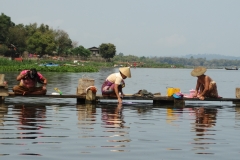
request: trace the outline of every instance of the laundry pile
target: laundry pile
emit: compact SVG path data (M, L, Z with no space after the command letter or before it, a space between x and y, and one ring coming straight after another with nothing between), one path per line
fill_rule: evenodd
M156 95L161 95L161 93L157 93L153 94L153 93L146 91L148 90L143 89L141 90L140 90L136 93L132 95L135 96L139 96L149 98L153 98L155 94Z

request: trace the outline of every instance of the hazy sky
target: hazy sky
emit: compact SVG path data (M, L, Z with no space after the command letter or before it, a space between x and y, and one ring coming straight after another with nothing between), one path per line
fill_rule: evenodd
M36 22L39 26L42 22L54 29L58 28L67 32L73 41L77 41L79 45L89 48L94 46L98 47L101 43L111 43L116 46L117 54L122 53L125 55L148 56L180 56L188 54L218 54L235 56L239 56L240 50L240 0L0 0L0 12L10 17L15 24L23 23L25 25Z

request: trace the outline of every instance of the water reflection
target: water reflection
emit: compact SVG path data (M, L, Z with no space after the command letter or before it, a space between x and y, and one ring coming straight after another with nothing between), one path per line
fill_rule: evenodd
M215 144L216 144L215 139L216 131L213 129L216 124L217 110L218 109L212 108L196 107L198 108L194 108L195 117L195 121L193 129L196 133L197 138L193 138L195 142L191 143L194 144L193 150L199 151L195 154L215 154L210 151L210 145Z
M46 116L46 106L41 106L23 105L19 105L19 104L13 106L13 114L17 116L17 117L19 124L16 128L22 132L17 133L20 134L20 138L19 136L18 139L34 139L38 137L36 136L32 136L37 134L43 134L40 132L34 132L31 130L40 130L42 127L42 123L45 122ZM32 132L26 132L26 130L28 130ZM27 136L27 135L31 135L31 136Z
M166 114L167 116L166 121L169 125L170 124L174 126L176 126L178 125L173 122L179 119L179 117L181 117L183 113L183 108L167 107L166 110L167 114Z
M236 105L235 109L236 113L235 116L235 118L238 122L240 119L240 105Z
M240 127L240 105L238 104L236 104L235 111L235 128L239 129Z
M124 119L124 117L122 113L123 109L123 108L122 104L118 104L117 106L105 105L107 106L102 106L102 120L104 125L105 123L105 127L108 128L124 128L124 123L125 123L123 119Z
M90 124L91 120L92 122L96 121L96 106L91 104L85 104L83 105L78 105L76 106L77 110L78 123L81 127L83 124L84 123Z
M106 147L113 148L115 149L111 149L111 151L116 152L126 152L127 150L122 148L128 147L127 146L128 144L127 143L131 141L128 136L130 136L129 135L128 131L129 127L125 126L125 124L123 112L124 106L123 108L122 104L119 104L115 105L105 105L101 107L102 115L103 128L105 128L107 129L103 131L106 133L109 133L109 139L106 141L112 143L101 147Z
M4 121L5 115L9 114L8 113L8 107L4 104L0 104L0 126L4 126Z
M209 131L211 130L209 129L214 127L216 123L217 109L212 108L208 108L200 107L199 108L195 108L196 121L195 122L195 131L196 131L198 136L204 136L205 132Z
M76 99L53 99L31 98L27 99L22 97L10 98L5 99L7 106L0 106L0 133L1 147L0 156L6 156L3 158L14 159L41 158L37 155L41 155L46 159L60 159L65 156L71 156L71 159L79 159L79 155L83 159L96 159L96 155L99 159L113 158L118 159L128 157L128 159L176 159L182 157L189 159L193 158L196 159L238 159L239 153L239 144L237 140L239 136L240 120L240 107L224 106L223 102L204 102L200 103L196 102L187 102L186 107L179 108L172 105L167 106L160 104L156 106L141 104L134 104L127 103L122 106L109 102L95 106L93 105L76 105ZM158 92L165 93L167 86L179 86L180 83L181 91L188 93L191 86L195 86L195 81L190 75L190 70L186 69L134 69L132 72L132 78L127 80L128 86L125 91L126 94L136 93L140 89L148 88L150 92L154 93ZM49 80L48 89L48 94L54 93L54 87L58 87L62 90L64 94L75 94L79 79L84 74L95 79L95 84L99 90L101 86L102 82L108 74L117 69L104 70L98 73L44 73ZM207 70L219 77L218 80L222 96L228 98L235 97L235 93L230 89L240 85L236 73L222 70ZM8 72L5 77L9 82L9 91L16 83L15 78L18 72ZM109 152L121 152L121 156L115 156L117 155ZM221 103L221 110L213 105ZM26 105L14 105L18 103L31 103ZM235 77L230 82L228 77ZM162 76L167 72L169 76ZM66 86L66 81L70 82ZM21 137L29 139L19 139ZM149 81L150 79L151 83L145 83ZM47 110L45 114L45 105ZM65 78L61 78L63 74Z

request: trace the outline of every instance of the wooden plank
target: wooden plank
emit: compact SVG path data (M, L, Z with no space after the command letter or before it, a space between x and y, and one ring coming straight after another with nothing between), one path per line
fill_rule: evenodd
M85 100L86 95L49 95L51 94L47 95L49 94L45 95L17 95L13 93L15 92L9 92L9 96L7 97L31 97L46 98L84 98Z
M16 95L12 92L9 92L9 98L12 97L22 96L23 97L30 97L47 98L73 98L82 99L86 99L86 95L75 95L77 94L69 95ZM136 96L132 94L126 94L123 99L126 100L145 100L162 101L170 101L174 101L174 99L173 97L163 96L155 96L152 98L144 97L140 96ZM203 101L210 101L229 102L240 103L240 99L236 98L205 98ZM96 100L109 100L116 99L116 97L107 96L97 95L95 96ZM188 101L202 101L197 98L184 98L181 100Z
M240 99L232 98L205 98L204 100L200 100L197 98L183 98L183 100L188 101L217 101L232 102L240 102Z

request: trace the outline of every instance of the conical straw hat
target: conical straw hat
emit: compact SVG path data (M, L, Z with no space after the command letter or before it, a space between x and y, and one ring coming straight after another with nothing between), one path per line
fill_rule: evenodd
M119 70L121 73L129 78L131 78L131 76L130 67L121 67L123 68L119 68Z
M194 69L191 73L191 75L195 77L203 75L206 71L207 69L204 67L199 66L199 67L194 68Z

